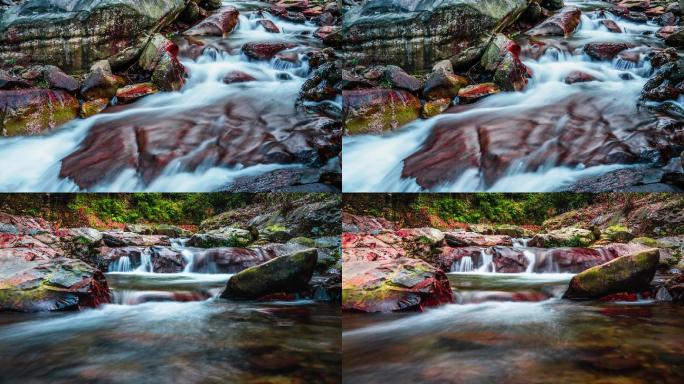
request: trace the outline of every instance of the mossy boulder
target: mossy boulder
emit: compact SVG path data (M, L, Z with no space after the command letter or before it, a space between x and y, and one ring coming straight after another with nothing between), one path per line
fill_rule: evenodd
M346 91L343 92L343 107L345 119L344 121L346 133L350 135L358 134L379 133L394 130L420 117L421 109L420 99L405 90L395 90L380 88Z
M342 307L345 311L368 312L387 312L407 310L419 310L428 307L451 303L453 299L448 279L442 271L419 259L402 257L397 259L369 261L352 261L343 263L342 286Z
M596 239L594 233L590 230L574 227L566 227L546 233L536 235L530 240L529 245L535 247L549 248L560 247L584 247L588 246Z
M568 290L564 293L564 298L573 299L594 299L615 293L628 292L638 292L648 287L654 276L659 262L659 249L650 249L631 255L622 256L601 265L590 268L574 276L570 282Z
M53 259L37 259L30 261L25 258L0 258L0 312L5 311L34 312L68 310L96 307L101 304L110 302L110 294L106 280L102 272L81 261L60 257Z
M37 88L32 89L0 90L0 108L3 112L0 116L0 136L7 136L32 135L40 134L57 127L77 117L80 107L78 100L66 91Z
M296 293L306 288L313 274L317 261L317 253L315 249L307 249L290 255L277 257L263 264L246 269L231 277L225 290L221 295L222 298L235 299L258 299L267 295L281 293Z
M203 233L199 233L192 236L188 242L188 245L203 248L232 247L245 247L251 243L254 240L252 234L249 230L231 227L225 227Z
M285 243L293 237L291 233L288 228L283 225L279 224L273 224L263 227L258 230L259 240L264 240L268 242L281 243Z
M601 238L608 241L615 242L626 243L630 241L635 237L633 233L627 227L619 225L614 225L606 228L601 232Z
M176 238L192 236L190 232L179 227L174 225L168 224L126 224L125 230L129 232L145 235L158 235L167 236L172 238Z

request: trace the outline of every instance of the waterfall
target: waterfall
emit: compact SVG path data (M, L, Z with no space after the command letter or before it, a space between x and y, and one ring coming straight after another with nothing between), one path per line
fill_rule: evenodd
M528 250L523 250L523 256L524 256L528 263L525 273L533 273L536 265L536 254Z
M129 272L133 270L131 261L129 257L127 256L122 256L112 263L109 264L108 271L111 272Z
M139 272L153 272L153 267L151 255L152 253L150 248L145 248L141 253L141 265L134 271Z
M485 251L483 248L480 252L480 259L482 263L478 269L477 271L480 272L489 272L496 273L496 269L494 264L493 263L493 256Z
M451 266L451 272L472 272L473 270L473 262L471 257L469 256L465 256L458 260L453 262Z

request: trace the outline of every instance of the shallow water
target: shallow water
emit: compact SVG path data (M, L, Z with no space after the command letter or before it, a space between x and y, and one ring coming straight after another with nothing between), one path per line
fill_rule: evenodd
M134 270L106 274L112 293L112 304L79 312L36 314L0 313L0 383L183 383L340 383L341 347L340 325L341 312L338 304L304 300L285 302L228 301L218 297L231 275L227 274L179 273L167 274Z
M584 10L580 26L571 38L540 38L547 48L542 52L537 52L534 45L521 38L522 59L532 72L532 76L524 92L506 92L491 96L471 105L454 107L446 113L427 120L417 120L396 131L382 136L368 135L345 137L343 143L344 161L343 188L345 192L415 192L428 190L457 192L488 191L522 192L527 191L554 191L569 187L580 179L598 176L617 169L650 166L643 157L648 140L663 133L649 127L655 120L653 115L636 107L641 89L653 70L642 52L638 64L617 58L610 61L592 61L581 49L588 42L628 42L649 47L657 47L661 44L653 35L660 27L654 24L637 24L608 13L604 16L592 11L607 4L601 2L569 1L565 5L577 5ZM569 84L564 81L567 74L578 70L593 75L597 81ZM616 21L624 33L611 33L598 22L605 18Z
M272 35L256 24L258 17L252 11L269 5L256 1L224 1L225 5L235 5L241 12L238 28L227 38L199 38L215 50L207 49L197 58L188 57L181 46L181 61L188 71L187 83L180 91L151 95L121 109L114 108L85 120L74 120L43 136L0 138L0 190L19 192L94 191L210 191L225 187L239 177L258 175L278 169L295 169L304 167L304 160L289 152L309 150L302 137L324 135L312 128L318 118L294 110L298 93L309 71L304 52L320 44L311 34L318 28L311 24L296 24L275 18L266 12L263 17L276 23L283 33ZM293 64L277 59L261 62L250 61L238 50L247 41L278 40L296 44L301 61ZM136 141L125 134L133 126L148 126L148 144L152 146L134 170L126 161L118 160L93 162L104 153L113 152L112 157L121 152L114 143ZM238 70L253 76L255 81L225 85L221 80L225 74ZM75 180L88 172L92 172L88 179ZM181 43L185 40L181 36L176 42Z
M667 303L641 302L628 303L574 302L559 299L572 274L448 274L453 287L460 298L475 293L534 291L551 295L550 298L530 302L494 301L447 305L420 313L398 313L374 315L344 313L343 318L343 382L348 383L560 383L678 383L684 380L684 327L684 307Z

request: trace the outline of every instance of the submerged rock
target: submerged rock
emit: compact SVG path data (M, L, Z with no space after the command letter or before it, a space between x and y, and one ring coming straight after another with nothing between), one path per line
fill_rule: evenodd
M80 309L97 306L110 302L110 295L108 286L103 273L81 261L63 258L29 260L22 258L1 256L0 261L0 311L36 312Z
M249 268L231 277L225 290L221 295L222 298L235 299L258 299L267 295L282 293L296 293L303 289L306 289L315 269L317 260L317 253L315 249L309 249L286 256L281 256L255 267Z
M448 279L443 272L424 261L405 257L392 260L362 261L345 262L343 267L342 284L342 309L346 311L375 312L386 312L406 310L421 310L427 307L436 306L453 302L453 298Z
M575 299L596 299L607 295L624 292L639 292L647 288L652 280L659 262L659 249L650 249L632 255L622 256L604 264L586 270L574 276L570 282L568 290L564 293L564 298Z

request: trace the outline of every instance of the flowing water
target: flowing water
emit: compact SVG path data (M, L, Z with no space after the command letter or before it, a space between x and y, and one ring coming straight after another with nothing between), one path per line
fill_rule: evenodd
M120 263L115 267L129 271L106 273L112 293L112 304L75 313L24 314L0 312L0 384L21 382L40 383L246 383L305 382L340 383L340 305L305 300L281 302L230 301L217 298L231 275L187 272L166 274L148 272L144 256L140 265Z
M343 382L350 383L521 383L678 383L684 379L684 332L684 309L681 305L645 300L634 302L574 302L561 299L573 274L553 272L554 268L548 268L549 272L532 273L530 265L525 273L498 273L491 270L492 259L479 257L484 261L470 260L471 272L450 272L448 276L455 298L455 303L417 313L367 314L344 313L343 318ZM514 248L525 251L526 239L515 239ZM529 252L529 262L535 266L534 252ZM451 270L464 267L462 261Z
M662 46L654 34L660 27L652 23L638 24L615 16L608 12L601 14L595 9L610 6L602 2L566 1L566 5L577 5L583 10L580 26L572 37L565 39L557 37L540 39L543 45L520 39L523 63L532 71L532 76L524 92L506 92L488 97L470 106L458 106L429 120L417 120L392 133L384 135L363 135L343 138L344 165L343 184L345 192L401 191L414 192L427 190L460 192L479 191L554 191L569 187L580 179L597 176L623 168L643 168L651 166L649 143L664 133L654 126L655 118L651 113L637 107L640 92L652 71L649 60L645 59L648 48ZM636 44L635 52L637 63L618 57L610 61L594 61L581 50L589 42L626 42ZM566 84L565 79L572 71L581 71L593 76L596 81ZM612 18L624 33L611 33L599 21ZM679 163L678 158L671 160L669 167Z
M84 120L74 120L44 136L0 138L0 190L17 192L48 191L211 191L227 186L238 177L258 175L278 169L299 169L311 165L313 150L308 142L325 135L316 125L320 118L297 110L295 106L299 91L309 71L306 53L321 45L311 34L318 28L311 23L297 24L276 18L266 12L260 15L255 12L259 8L268 8L268 4L255 1L224 1L225 5L235 5L241 12L237 29L226 38L200 38L207 48L192 55L183 36L174 39L181 47L180 59L188 73L187 83L180 91L154 94L125 107L113 107L103 113ZM290 51L297 59L294 63L276 58L269 61L252 61L239 51L243 44L251 41L280 41L296 45ZM226 84L222 80L225 75L236 71L252 76L254 81ZM273 21L282 32L277 34L267 33L256 21L263 18ZM334 160L319 159L325 167L336 167ZM132 147L145 152L139 157Z

